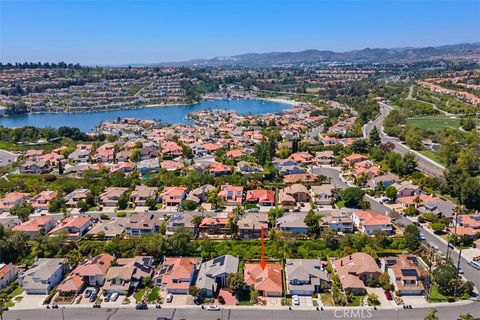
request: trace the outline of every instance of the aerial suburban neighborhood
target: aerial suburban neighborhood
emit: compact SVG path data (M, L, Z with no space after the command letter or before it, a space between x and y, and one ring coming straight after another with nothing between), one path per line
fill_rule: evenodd
M112 16L99 1L61 3L54 7L46 1L6 3L8 36L0 32L1 42L17 47L9 34L26 36L21 26L14 29L19 10L36 22L46 7L67 17L64 5L76 9L86 19L70 37L101 25L82 13L88 12L106 23L90 36L102 49L82 48L63 37L70 27L53 37L66 43L61 55L50 49L32 38L32 48L38 46L38 59L10 48L0 55L0 319L158 319L399 319L479 319L480 277L480 44L474 41L454 42L438 31L439 45L381 41L380 30L374 48L334 47L334 51L294 50L290 47L261 46L260 32L274 32L253 20L259 10L268 9L264 25L276 26L266 1L251 6L243 28L259 27L248 36L259 44L251 52L270 47L272 52L235 54L233 39L246 46L233 9L247 10L240 2L159 3L127 0L111 6ZM320 40L316 23L329 31L324 12L331 11L337 29L346 8L327 9L348 3L281 1L275 10L292 16L287 35L302 26L302 39ZM469 16L462 23L478 20L479 4L442 2L436 9L440 19L452 19L452 35L457 26L447 11ZM198 54L176 52L168 57L185 30L177 25L189 17L198 25L191 42ZM160 29L150 21L154 12L169 35L158 33L148 49L141 43ZM214 58L200 58L220 49L203 32L232 45ZM210 17L227 7L231 9L229 27ZM113 22L120 7L128 8L123 23L137 23L128 29ZM357 2L348 2L350 12L372 18ZM424 11L415 0L410 2L412 17ZM425 37L431 36L422 22L411 21ZM380 8L383 1L369 1L384 15L399 15ZM411 10L396 2L388 3L399 10ZM47 23L60 23L49 12ZM140 7L146 20L137 20ZM117 41L123 37L131 38L128 44ZM441 31L445 22L433 22ZM297 10L310 20L298 19ZM393 32L388 22L381 27ZM155 55L141 56L151 49Z

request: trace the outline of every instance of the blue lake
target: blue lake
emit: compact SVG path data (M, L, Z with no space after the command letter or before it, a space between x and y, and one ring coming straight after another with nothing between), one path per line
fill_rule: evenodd
M11 127L33 126L40 127L50 127L57 128L63 126L76 127L85 132L93 131L96 125L104 121L128 117L133 118L161 120L162 123L191 123L185 118L187 114L198 110L211 109L221 109L234 110L241 114L254 114L275 113L291 107L290 105L283 103L259 100L228 100L215 100L203 101L194 105L145 107L135 109L123 110L79 113L33 114L18 115L9 117L0 117L0 126Z

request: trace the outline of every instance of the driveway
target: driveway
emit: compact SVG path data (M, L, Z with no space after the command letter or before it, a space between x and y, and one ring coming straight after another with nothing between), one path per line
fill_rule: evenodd
M313 300L311 296L299 296L299 300L300 304L299 306L304 307L313 307Z
M424 296L402 296L403 303L408 305L412 305L412 307L422 307L429 306L429 304Z
M378 300L380 301L381 306L396 306L396 303L392 300L388 300L385 295L383 288L373 288L367 287L367 293L370 294L374 293L378 296Z
M267 304L265 304L269 307L281 307L281 302L282 298L276 297L268 297L266 298Z
M22 298L21 302L16 302L14 307L11 309L30 309L41 308L43 305L44 300L46 299L47 295L37 294L30 294L30 295L23 292L20 296L24 297Z

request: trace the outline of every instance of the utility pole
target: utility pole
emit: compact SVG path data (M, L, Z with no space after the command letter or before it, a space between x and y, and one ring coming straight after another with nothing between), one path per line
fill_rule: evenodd
M460 264L461 259L462 249L460 249L457 263L456 272L456 278L460 277L459 276L459 272ZM454 288L454 298L456 298L457 294L457 290L458 284L456 280Z
M462 209L460 206L456 206L456 207L454 210L455 214L454 219L454 234L456 240L457 234L457 218L460 211L462 211ZM449 261L450 245L450 237L447 238L448 243L447 244L446 261ZM452 260L453 262L453 259Z

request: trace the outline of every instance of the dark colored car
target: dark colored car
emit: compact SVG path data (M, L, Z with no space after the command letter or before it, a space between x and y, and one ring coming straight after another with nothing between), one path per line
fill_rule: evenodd
M91 296L92 292L92 290L88 289L86 291L85 289L84 296L85 298L89 298Z
M139 303L141 304L137 304L135 308L135 309L140 310L147 310L148 308L147 304L143 303Z
M387 290L384 292L387 299L387 300L391 300L393 299L392 295L390 291Z

